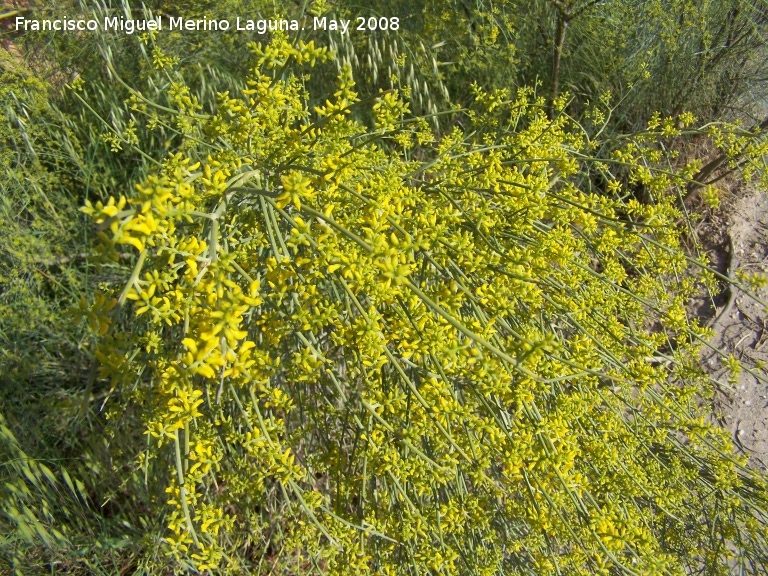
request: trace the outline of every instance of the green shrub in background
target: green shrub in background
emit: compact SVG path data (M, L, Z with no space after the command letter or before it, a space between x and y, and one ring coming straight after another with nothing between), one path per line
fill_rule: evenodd
M0 62L0 199L0 324L0 404L16 429L24 432L27 447L44 457L58 457L79 441L69 436L66 411L76 411L78 405L70 388L83 378L84 367L77 346L81 330L71 329L64 313L74 294L81 290L82 280L73 266L76 254L83 251L82 243L78 242L76 230L84 231L77 209L77 201L68 195L67 147L72 142L65 137L52 141L53 133L62 130L63 119L49 104L47 86L3 53ZM3 456L2 480L3 555L7 557L22 542L41 538L50 545L58 544L57 536L64 538L52 516L57 504L72 505L74 500L58 499L52 494L35 490L45 479L41 467L30 461L3 417L0 452ZM28 392L33 382L34 392Z
M465 104L473 98L470 87L474 81L488 90L536 86L541 96L567 91L573 100L568 111L577 116L608 95L612 109L608 132L640 131L655 112L675 116L687 110L703 121L764 115L767 19L762 4L743 0L658 0L640 3L624 0L507 0L492 3L451 0L423 3L401 0L359 4L329 0L280 4L259 0L195 1L178 5L160 0L143 3L126 0L37 4L37 13L52 17L79 12L102 19L105 15L140 18L148 14L194 17L307 18L306 40L312 39L337 51L337 65L350 64L362 94L369 94L398 85L409 95L415 113L433 114L451 102ZM204 102L213 103L216 89L238 90L248 68L247 52L241 46L262 38L256 33L175 32L159 35L157 45L178 60L190 86ZM113 34L83 36L63 35L30 36L30 48L56 61L57 70L78 71L93 80L103 79L103 56L113 56L123 69L123 76L141 84L147 73L146 55L137 50L132 38ZM397 30L356 32L348 35L310 30L313 16L340 18L373 17L399 17ZM307 79L316 94L327 93L336 74L322 73Z
M613 121L619 131L641 130L652 114L675 115L687 111L706 121L759 112L755 105L764 89L765 78L762 72L767 56L765 38L768 22L763 3L738 0L704 1L655 0L641 3L620 1L594 2L581 0L553 1L524 3L519 13L536 12L535 6L545 6L541 20L521 18L519 36L530 58L521 76L529 82L546 70L545 83L551 88L554 81L552 66L542 56L552 60L559 44L558 30L562 29L562 58L558 85L578 98L582 107L586 101L596 102L606 92L623 101ZM549 41L541 33L549 22L554 33Z
M78 282L66 264L81 246L66 243L72 240L74 228L80 220L76 210L76 202L70 195L66 161L68 140L64 136L61 147L50 141L54 131L63 129L62 120L48 104L46 85L14 64L10 57L4 54L0 63L0 100L2 107L0 130L0 161L2 196L0 211L2 274L0 278L0 318L5 355L21 369L23 355L48 338L52 338L50 353L66 353L65 342L60 337L61 333L53 327L57 314L57 301L66 295Z
M115 163L94 157L94 148L109 149L96 137L93 147L86 137L94 122L77 124L55 104L61 94L3 51L0 56L0 293L0 562L22 574L49 573L54 567L75 574L115 574L136 551L150 526L143 480L134 486L123 468L126 459L110 447L102 418L93 415L105 397L98 387L96 367L89 347L93 342L85 327L75 322L68 309L91 298L92 286L109 276L109 270L97 273L88 262L90 230L78 209L85 195L113 179ZM130 412L123 419L121 443L130 439Z
M570 111L580 115L586 106L611 93L616 108L608 131L640 131L654 112L672 116L688 110L704 121L720 119L721 115L764 115L767 18L764 3L739 0L705 1L655 0L651 2L570 0L506 0L499 2L448 0L420 4L398 0L368 3L371 14L400 15L403 25L398 35L380 33L354 38L357 62L386 70L398 54L404 59L400 81L412 92L420 111L432 112L431 107L444 104L446 95L465 104L472 95L468 88L474 80L489 90L539 85L543 95L566 91L574 98ZM329 3L343 13L356 14L362 9L341 2ZM388 73L378 73L379 81L388 82Z

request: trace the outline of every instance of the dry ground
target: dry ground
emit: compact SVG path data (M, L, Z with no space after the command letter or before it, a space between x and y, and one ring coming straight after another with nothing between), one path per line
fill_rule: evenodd
M744 371L733 384L728 382L729 372L717 354L711 350L705 350L702 356L703 361L720 386L715 399L714 410L722 426L732 434L738 448L749 457L751 466L768 471L768 373L764 370L756 370L757 376ZM712 247L714 259L724 273L730 269L736 271L768 273L768 191L753 190L737 196L729 203L720 219L721 229L710 228L711 237L704 243ZM768 362L768 310L746 294L738 290L732 294L727 289L715 303L718 307L714 325L715 335L711 342L713 346L751 366L757 361ZM754 294L764 301L768 301L768 288L760 288Z

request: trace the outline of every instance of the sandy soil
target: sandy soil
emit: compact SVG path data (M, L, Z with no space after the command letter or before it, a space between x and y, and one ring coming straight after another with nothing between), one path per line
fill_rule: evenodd
M754 375L743 371L735 382L728 383L729 372L717 354L706 349L701 358L719 385L714 408L721 425L732 434L738 449L750 457L750 466L768 471L768 371L756 369ZM718 246L713 259L723 273L740 271L768 273L768 191L752 191L734 200L726 209L725 226L718 238L712 238ZM726 290L715 302L718 310L713 314L715 335L710 344L752 366L757 361L768 362L768 309L743 292ZM768 287L756 290L755 295L768 302Z

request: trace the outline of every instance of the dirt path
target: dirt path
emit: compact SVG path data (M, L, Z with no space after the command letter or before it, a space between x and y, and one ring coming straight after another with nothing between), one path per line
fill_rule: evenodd
M728 383L728 370L714 352L706 350L703 355L703 361L722 387L715 401L715 411L720 414L721 425L731 433L738 448L750 457L750 464L757 469L768 470L768 383L744 371L732 385ZM718 313L724 312L714 325L715 335L711 344L751 366L760 361L768 363L768 310L738 290L733 296L726 295L719 304ZM726 240L724 254L736 270L752 273L759 272L768 273L768 191L755 191L735 200L727 219L727 232L731 242ZM768 287L757 290L756 295L768 302ZM757 372L768 380L768 372L764 369ZM734 258L730 257L730 250L734 250Z

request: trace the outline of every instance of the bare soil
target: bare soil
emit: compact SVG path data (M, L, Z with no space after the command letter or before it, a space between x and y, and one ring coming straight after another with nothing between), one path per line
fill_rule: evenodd
M718 384L718 391L715 397L714 412L721 425L731 433L738 449L749 458L749 464L756 469L768 470L768 372L753 368L751 373L745 370L733 381L729 382L729 372L718 352L706 348L701 359ZM719 218L703 231L711 236L702 239L710 248L713 263L723 275L735 274L737 270L750 273L768 273L768 191L754 189L733 197ZM717 310L710 310L715 334L710 344L727 355L731 354L748 366L754 366L756 362L768 362L768 309L740 290L727 287L709 306ZM764 302L768 302L768 287L755 290L754 295Z

